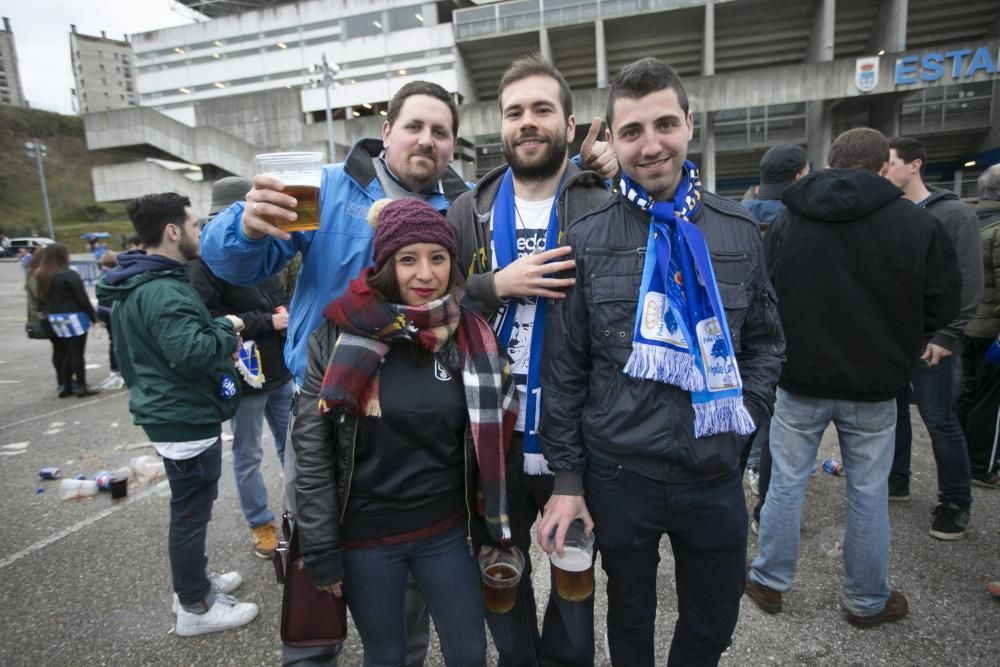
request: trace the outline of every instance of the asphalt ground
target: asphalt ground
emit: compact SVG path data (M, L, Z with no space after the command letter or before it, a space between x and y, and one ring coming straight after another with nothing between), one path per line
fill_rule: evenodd
M133 456L154 453L142 431L132 425L125 391L105 392L89 399L57 398L48 342L28 340L23 333L25 306L22 271L13 261L0 263L0 543L0 665L278 665L280 589L269 563L254 556L235 493L228 451L208 539L209 564L217 571L240 570L245 582L236 595L261 606L259 618L240 630L193 638L172 635L171 590L166 549L169 491L156 483L132 484L128 500L114 503L106 493L81 501L60 501L57 481L40 481L37 471L44 466L60 467L65 477L125 466ZM785 595L785 612L768 617L744 597L738 627L722 665L1000 665L1000 604L986 593L986 582L1000 577L1000 492L973 487L972 522L963 540L941 542L927 535L936 493L936 477L927 434L914 411L914 455L910 501L890 505L893 532L890 584L908 595L911 615L904 621L871 630L857 630L846 623L838 595L844 568L839 558L827 555L820 545L844 526L844 479L819 473L810 483L804 509L801 557L793 591ZM659 602L656 643L659 663L664 663L677 612L669 543L663 541L658 582ZM97 333L87 342L88 378L93 385L108 374L107 338ZM267 434L264 468L274 511L278 510L280 470ZM606 610L603 574L598 569L597 628L599 665L607 665L603 632ZM547 566L535 548L535 584L541 600L548 592ZM352 628L341 665L361 665L360 643ZM835 434L827 432L819 457L838 457ZM427 665L444 664L434 638ZM757 550L751 534L748 558Z

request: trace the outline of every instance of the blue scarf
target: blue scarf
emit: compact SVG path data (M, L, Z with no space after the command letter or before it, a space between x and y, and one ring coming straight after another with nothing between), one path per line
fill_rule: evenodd
M637 310L632 353L623 371L632 377L671 384L690 392L695 417L694 432L697 438L730 431L747 436L754 431L754 423L742 401L742 386L729 329L704 236L691 220L700 208L702 193L700 177L693 163L686 161L673 201L653 201L640 186L623 174L619 190L631 203L651 216L650 225Z
M540 364L547 305L547 299L537 296L532 330L526 390L527 404L520 407L525 410L524 453L524 473L531 475L552 474L542 453L538 436L538 420L541 410ZM501 181L494 205L493 222L493 239L498 268L503 268L519 258L516 243L515 206L512 171L508 168ZM511 299L505 310L498 312L497 336L504 351L508 347L519 303L524 303L518 299ZM559 229L556 204L561 186L561 181L552 204L546 235L545 249L553 249L558 245Z

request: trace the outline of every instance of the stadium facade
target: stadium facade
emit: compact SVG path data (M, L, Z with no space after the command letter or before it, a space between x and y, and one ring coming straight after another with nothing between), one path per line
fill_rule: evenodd
M603 115L608 80L626 63L651 55L672 64L685 79L697 125L691 151L709 188L736 197L757 180L758 159L770 144L795 142L806 147L814 164L824 165L832 138L849 127L873 126L889 135L917 136L928 148L927 180L972 198L977 175L1000 159L1000 5L993 0L659 0L516 0L493 3L331 0L291 3L262 0L249 12L245 1L187 0L183 3L212 16L210 20L132 36L140 107L85 116L88 146L139 161L95 168L93 175L98 200L124 199L153 190L178 190L207 205L210 180L226 174L251 175L253 154L269 150L327 149L326 96L329 92L336 160L360 137L377 136L391 94L410 79L436 81L453 94L461 109L460 141L456 144L456 166L470 179L501 163L496 85L511 59L534 50L561 69L573 89L579 143L594 115ZM325 55L331 66L328 92L317 69ZM161 158L189 165L184 171L142 158Z

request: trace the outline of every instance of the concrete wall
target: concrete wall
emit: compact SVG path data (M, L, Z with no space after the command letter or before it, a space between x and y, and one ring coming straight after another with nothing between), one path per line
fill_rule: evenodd
M91 150L112 149L135 146L152 146L180 161L202 166L211 165L229 173L246 176L253 173L253 157L258 151L256 147L234 136L211 127L190 128L150 109L139 107L118 110L87 115L84 120L87 146Z
M306 137L306 123L300 109L298 92L294 90L280 89L270 91L230 97L218 100L203 100L195 102L196 127L216 128L253 145L257 150L266 151L293 150L306 147L310 142Z
M193 211L200 217L208 214L211 203L211 183L191 181L178 172L170 170L151 162L138 162L94 167L91 172L96 201L126 201L145 194L164 192L176 192L191 199Z

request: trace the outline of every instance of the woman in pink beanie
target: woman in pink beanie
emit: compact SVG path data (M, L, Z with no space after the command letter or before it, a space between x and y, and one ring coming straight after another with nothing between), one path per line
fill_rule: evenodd
M517 409L510 368L486 320L461 306L454 236L442 214L421 201L397 200L375 211L374 264L352 282L345 293L324 308L325 321L312 335L309 345L309 364L292 435L297 464L297 521L301 548L311 581L319 588L345 597L364 645L365 665L400 665L406 662L407 631L404 618L404 592L408 574L417 581L438 632L447 665L485 665L485 629L478 568L472 552L472 537L498 545L509 542L503 465Z

